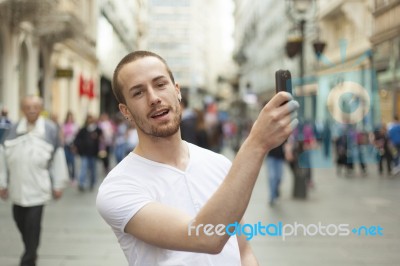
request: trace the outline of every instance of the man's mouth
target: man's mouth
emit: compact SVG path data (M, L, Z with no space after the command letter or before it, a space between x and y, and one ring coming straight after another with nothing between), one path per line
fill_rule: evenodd
M165 109L161 110L154 112L149 116L152 118L159 118L164 116L168 114L169 113L169 109Z

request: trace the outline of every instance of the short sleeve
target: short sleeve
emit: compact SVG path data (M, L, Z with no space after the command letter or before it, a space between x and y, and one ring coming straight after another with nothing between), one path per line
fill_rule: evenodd
M97 210L105 221L113 228L123 233L126 225L133 216L143 207L147 204L154 201L154 200L145 188L140 187L137 183L128 183L129 177L119 176L114 176L108 180L105 179L99 189L96 201Z

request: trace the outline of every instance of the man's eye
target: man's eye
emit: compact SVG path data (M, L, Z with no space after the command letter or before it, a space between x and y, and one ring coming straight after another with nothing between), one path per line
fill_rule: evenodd
M133 93L133 95L134 97L139 96L142 94L142 91L137 91Z
M160 83L156 86L161 87L162 87L166 85L166 83Z

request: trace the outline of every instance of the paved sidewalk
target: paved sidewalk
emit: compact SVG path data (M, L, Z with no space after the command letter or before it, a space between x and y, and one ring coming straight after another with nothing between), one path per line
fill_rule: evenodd
M289 236L284 242L280 237L256 236L250 242L262 266L272 265L277 266L338 266L357 266L366 265L393 266L400 265L400 227L400 178L377 177L376 165L368 165L369 173L367 177L355 176L351 178L337 177L333 168L314 169L315 188L311 190L307 200L295 200L291 198L292 176L286 167L282 185L281 196L276 205L272 208L267 205L268 192L265 167L262 168L245 218L247 223L253 224L259 222L264 224L281 222L287 224L302 223L306 225L321 223L325 225L345 223L353 227L380 225L383 229L383 236L356 236L352 234L346 237L316 236ZM128 265L114 235L98 214L94 205L96 192L79 193L76 188L69 187L60 201L50 203L45 209L43 227L38 266L103 266ZM22 243L11 216L11 204L0 201L0 266L17 266L22 250Z
M285 241L276 236L257 236L250 242L261 265L288 266L294 265L299 266L366 266L400 265L400 255L399 251L400 243L400 175L393 178L378 176L376 164L368 164L368 176L364 177L357 173L352 177L337 177L335 168L327 168L313 169L315 188L310 190L307 200L293 200L292 195L292 189L293 179L289 169L285 166L284 177L281 189L281 197L275 206L271 207L267 204L268 200L268 191L265 166L261 171L248 209L246 213L246 222L267 224L280 222L293 225L297 222L306 225L321 223L326 226L330 224L349 224L349 229L358 228L364 225L368 227L381 225L383 236L357 236L352 232L347 236L304 236L299 228L300 236L287 237ZM328 163L323 163L319 166L330 167ZM362 235L364 235L365 229L361 229ZM332 225L329 232L334 232Z
M63 198L57 202L53 201L48 204L44 211L44 220L42 226L42 235L37 266L104 266L127 265L126 259L120 249L116 238L109 227L101 218L98 214L95 208L95 200L96 192L89 192L81 193L76 188L70 187L65 190ZM11 206L9 203L0 202L0 266L17 266L19 262L19 257L23 250L22 242L12 219Z

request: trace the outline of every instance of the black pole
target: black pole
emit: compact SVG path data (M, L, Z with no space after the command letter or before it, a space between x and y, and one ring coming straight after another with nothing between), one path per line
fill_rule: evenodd
M304 105L305 101L303 93L304 93L303 89L304 81L304 66L305 62L304 57L305 35L304 30L306 21L304 19L300 21L300 24L301 40L300 55L299 67L300 73L300 82L299 87L300 85L299 95L300 93L299 101L300 107L299 114L301 119L304 119L305 106Z
M300 77L299 90L299 94L297 98L300 105L299 110L299 115L300 123L298 127L298 132L297 141L300 148L296 150L296 153L300 154L304 152L303 148L304 134L303 136L304 108L304 97L303 93L304 75L304 34L305 20L300 20L299 24L301 33L300 58L299 63ZM296 160L292 165L292 170L294 174L294 178L293 195L294 198L305 199L307 198L307 182L308 178L311 174L311 170L300 166L300 160ZM308 164L306 167L310 167Z

